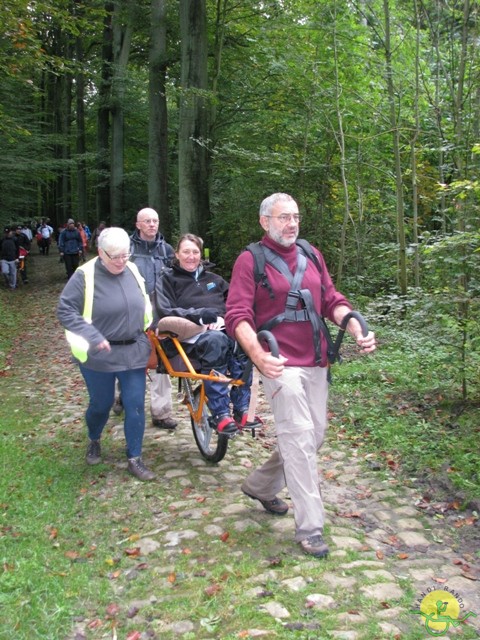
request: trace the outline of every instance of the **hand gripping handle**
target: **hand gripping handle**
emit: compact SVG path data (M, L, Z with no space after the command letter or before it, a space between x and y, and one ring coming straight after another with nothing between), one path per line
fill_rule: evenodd
M260 330L257 335L257 339L261 342L266 342L272 355L277 358L279 357L279 349L278 344L274 335L270 331L266 330Z
M351 318L355 318L360 324L363 337L367 336L369 330L366 322L363 316L359 312L355 311L351 311L345 315L341 323L340 327L334 346L334 353L336 358L339 353L340 348L348 323Z
M279 356L279 348L276 339L273 334L269 331L265 330L260 330L257 335L259 342L266 342L272 355L278 358ZM241 380L245 383L247 383L252 369L253 364L251 360L249 360L244 370Z

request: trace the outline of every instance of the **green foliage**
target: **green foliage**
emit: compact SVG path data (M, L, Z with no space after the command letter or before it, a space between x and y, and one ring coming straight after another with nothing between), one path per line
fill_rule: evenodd
M443 300L413 293L407 299L397 296L386 297L369 306L365 313L377 334L380 348L372 358L356 358L335 369L331 395L339 416L334 422L337 429L344 429L356 447L372 452L374 460L392 460L403 480L420 481L460 498L466 503L477 498L480 490L480 462L475 453L480 445L478 419L480 415L478 370L480 365L479 341L472 341L469 359L471 401L462 398L462 372L458 357L461 338L454 323L449 322L444 310ZM475 336L480 332L477 319L475 327L471 327ZM355 385L356 394L349 393L349 385Z

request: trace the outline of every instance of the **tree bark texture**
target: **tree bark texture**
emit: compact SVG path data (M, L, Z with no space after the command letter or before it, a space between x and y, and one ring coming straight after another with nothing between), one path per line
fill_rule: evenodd
M203 237L207 233L209 214L208 181L208 152L207 148L208 110L206 95L207 87L207 50L206 5L205 0L180 0L181 64L181 85L179 139L179 191L180 231L197 233Z

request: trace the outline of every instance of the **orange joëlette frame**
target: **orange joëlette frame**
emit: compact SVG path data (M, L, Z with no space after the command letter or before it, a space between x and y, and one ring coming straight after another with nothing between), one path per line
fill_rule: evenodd
M150 339L151 339L167 373L173 377L188 378L195 380L205 380L214 382L218 382L240 386L244 384L243 380L230 378L219 372L213 370L208 374L202 374L196 371L192 365L179 340L173 332L161 332L157 337L153 331L148 331ZM178 354L181 358L185 367L186 371L181 371L174 369L161 344L162 339L169 338L176 347Z

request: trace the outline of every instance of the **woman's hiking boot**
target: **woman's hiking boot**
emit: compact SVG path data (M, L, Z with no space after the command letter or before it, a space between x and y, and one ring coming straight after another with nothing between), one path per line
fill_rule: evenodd
M140 480L145 481L150 481L155 479L156 475L151 471L147 468L143 462L141 457L128 458L128 469L129 473L136 477Z
M95 465L101 463L101 449L100 440L90 440L89 444L87 448L86 456L86 460L87 464L91 465Z

